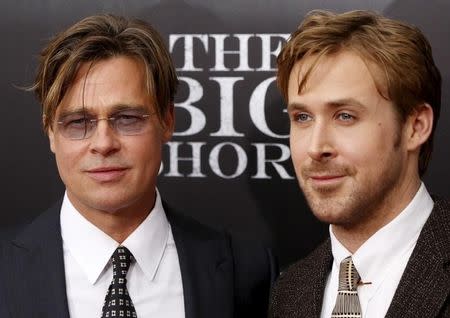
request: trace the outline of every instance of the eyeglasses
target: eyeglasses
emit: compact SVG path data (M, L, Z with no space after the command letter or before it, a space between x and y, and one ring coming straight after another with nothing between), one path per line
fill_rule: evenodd
M141 111L131 110L125 110L114 114L113 116L102 118L96 118L83 112L66 115L57 122L58 126L58 130L61 134L63 136L69 139L76 140L80 140L90 138L93 134L99 121L103 120L107 120L111 128L120 135L127 136L138 135L144 132L147 127L147 119L156 113L146 114Z

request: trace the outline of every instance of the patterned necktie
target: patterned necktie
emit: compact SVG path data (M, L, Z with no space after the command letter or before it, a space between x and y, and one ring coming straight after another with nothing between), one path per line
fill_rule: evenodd
M131 263L133 259L131 252L125 247L119 246L112 255L113 274L113 278L108 290L102 310L102 318L123 317L137 317L135 309L126 286L127 281L126 276Z
M351 257L349 256L342 261L340 265L339 276L339 282L338 293L335 306L330 317L335 318L361 318L361 308L357 292L357 285L360 280L360 277L354 265Z

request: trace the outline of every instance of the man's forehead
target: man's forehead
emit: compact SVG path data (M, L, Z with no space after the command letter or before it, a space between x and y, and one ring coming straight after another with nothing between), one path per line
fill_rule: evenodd
M147 81L145 69L146 69L144 62L137 57L124 55L118 55L116 56L108 57L90 61L81 62L77 67L74 76L69 85L71 87L78 85L86 86L91 84L98 85L107 84L115 80L120 80L123 78L119 72L114 72L119 68L123 68L125 64L127 68L132 69L135 76L139 78L141 83L142 82L145 86ZM116 75L115 77L109 76L105 78L101 77L104 73Z
M383 78L383 72L377 62L365 52L352 48L347 48L336 51L333 51L329 53L323 52L319 53L307 54L303 57L295 62L290 74L291 77L295 73L298 78L302 79L305 75L309 76L309 73L316 73L321 71L326 72L327 69L341 60L345 57L348 60L358 63L373 72L373 75L377 77Z
M289 79L288 91L289 97L301 95L312 86L319 86L329 77L335 75L335 79L339 79L341 82L335 81L327 81L338 89L340 85L343 92L351 89L363 83L372 84L381 96L388 96L387 91L387 87L384 73L376 63L363 57L359 52L352 50L342 50L335 53L322 55L315 54L307 56L297 61L292 68Z
M107 106L127 105L131 106L147 104L151 103L152 97L147 88L145 74L140 65L137 59L124 56L121 56L95 61L84 62L80 64L74 78L68 86L60 103L57 111L65 111L76 110L80 108L88 109L99 107L100 105Z

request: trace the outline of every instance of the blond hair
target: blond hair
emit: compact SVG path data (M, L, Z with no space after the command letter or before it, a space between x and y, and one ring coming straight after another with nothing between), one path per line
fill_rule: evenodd
M406 23L390 19L373 12L358 10L339 14L320 10L316 10L309 13L296 31L292 33L277 59L278 67L277 82L283 96L287 102L289 77L295 63L313 54L316 58L311 68L307 70L299 85L299 93L303 88L310 73L321 57L337 53L342 50L350 50L358 54L365 62L369 62L379 68L382 75L380 80L374 79L380 94L393 102L402 122L420 105L424 103L431 105L434 115L433 129L429 139L421 147L419 158L419 174L423 175L430 159L433 146L433 139L436 126L440 113L441 97L441 78L440 73L433 60L431 46L425 37L419 29Z

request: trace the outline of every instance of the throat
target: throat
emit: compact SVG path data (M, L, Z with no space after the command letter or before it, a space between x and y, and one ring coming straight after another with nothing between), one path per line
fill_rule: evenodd
M145 213L141 213L133 214L131 217L130 214L116 213L103 212L101 216L97 214L87 219L98 228L117 242L121 243L127 239L139 226L142 222L146 219L150 212L151 211L147 209Z

